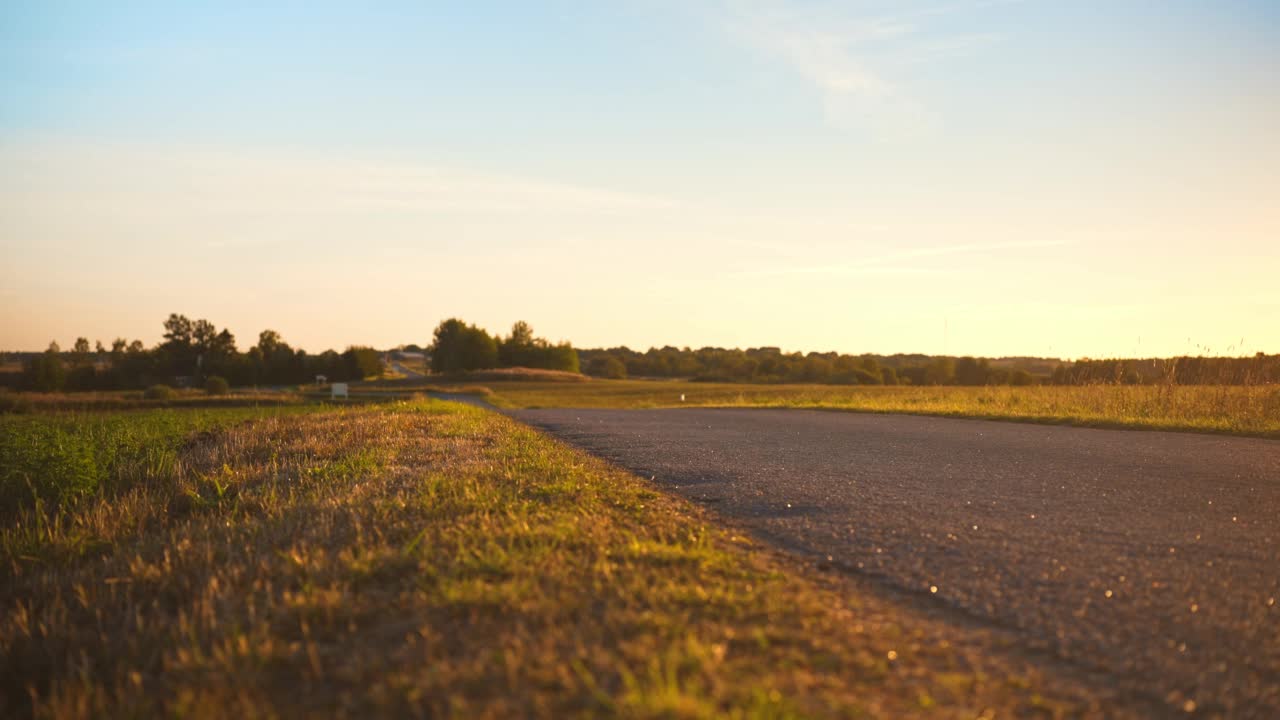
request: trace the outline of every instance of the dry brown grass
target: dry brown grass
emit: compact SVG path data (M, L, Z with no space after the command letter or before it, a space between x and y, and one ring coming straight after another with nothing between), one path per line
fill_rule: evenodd
M1233 386L1117 385L1009 387L952 387L776 385L666 381L619 381L597 380L588 385L494 384L491 402L504 407L565 407L640 408L693 406L823 408L865 412L904 413L1105 427L1230 433L1266 437L1280 437L1280 385Z
M1030 663L993 649L989 638L871 596L792 564L634 477L493 413L442 402L414 402L281 416L202 435L185 446L181 473L165 483L138 483L122 495L72 507L59 518L4 525L5 553L0 562L0 715L68 718L113 716L256 717L656 717L1060 716L1088 709L1086 693L1041 676ZM94 539L81 553L41 553L75 538Z
M571 384L590 383L593 379L583 374L561 371L518 367L514 368L501 368L440 375L430 375L423 377L401 377L367 381L352 386L352 390L402 389L408 387L422 389L434 389L443 385L463 385L488 382L544 384Z
M584 374L562 371L519 367L472 371L461 376L467 381L511 381L534 382L582 383L588 382L592 379Z

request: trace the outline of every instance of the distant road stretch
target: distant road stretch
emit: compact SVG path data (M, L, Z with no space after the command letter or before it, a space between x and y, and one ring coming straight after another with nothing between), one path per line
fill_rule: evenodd
M1192 434L1103 430L921 417L813 411L745 409L591 410L518 410L512 415L712 507L782 547L813 556L891 587L920 594L922 601L1013 631L1023 642L1133 695L1181 708L1192 699L1198 713L1280 718L1280 441Z
M422 372L410 369L402 363L396 360L388 359L388 364L391 370L409 378L420 378L425 376Z

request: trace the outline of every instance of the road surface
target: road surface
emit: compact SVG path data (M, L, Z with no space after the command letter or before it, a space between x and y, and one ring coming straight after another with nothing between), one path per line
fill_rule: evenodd
M1178 433L1105 430L922 417L814 411L744 409L594 410L518 410L512 415L658 482L746 526L763 539L893 589L917 594L921 602L1013 632L1024 646L1145 703L1160 702L1173 713L1280 718L1280 441Z
M408 378L421 378L426 376L422 372L415 370L409 368L399 361L388 357L385 361L392 371L396 372Z

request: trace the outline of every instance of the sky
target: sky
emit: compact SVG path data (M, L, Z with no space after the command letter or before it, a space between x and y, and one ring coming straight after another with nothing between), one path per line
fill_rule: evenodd
M1280 2L1220 0L925 0L921 1L677 0L326 3L8 2L0 4L0 349L21 350L117 336L157 343L171 311L231 328L243 350L267 327L308 351L428 342L438 321L456 315L499 334L525 319L538 335L584 347L775 346L802 351L1094 357L1280 353Z

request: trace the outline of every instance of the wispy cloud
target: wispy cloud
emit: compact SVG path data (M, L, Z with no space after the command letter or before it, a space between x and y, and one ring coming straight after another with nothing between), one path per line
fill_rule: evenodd
M744 46L780 62L822 94L827 120L837 126L871 124L875 130L916 131L931 124L928 111L894 73L904 67L968 54L996 39L995 33L933 35L927 24L943 16L986 9L1019 0L981 0L950 4L900 7L893 15L835 12L809 7L804 10L779 0L728 0L717 22Z
M860 40L910 33L911 27L879 19L857 21L840 28L789 11L783 7L738 2L732 4L725 20L728 29L748 46L783 61L802 77L823 91L831 94L881 97L892 90L890 84L873 69L854 49Z
M117 142L49 137L0 140L0 250L12 256L88 244L138 256L168 251L177 242L187 253L193 248L216 250L251 248L272 256L324 253L357 246L366 251L395 252L396 247L447 254L461 252L476 238L510 247L555 243L569 228L626 226L641 218L673 211L679 204L665 197L556 179L412 162L402 159L313 151L284 151L141 142Z
M470 213L499 214L598 214L668 209L676 204L667 198L570 182L444 166L317 152L298 152L150 143L130 143L29 136L0 142L0 213L58 215L66 207L118 217L129 212L143 217L177 213L189 218L210 217L247 219L303 215L325 217L343 214L401 213L410 214Z

